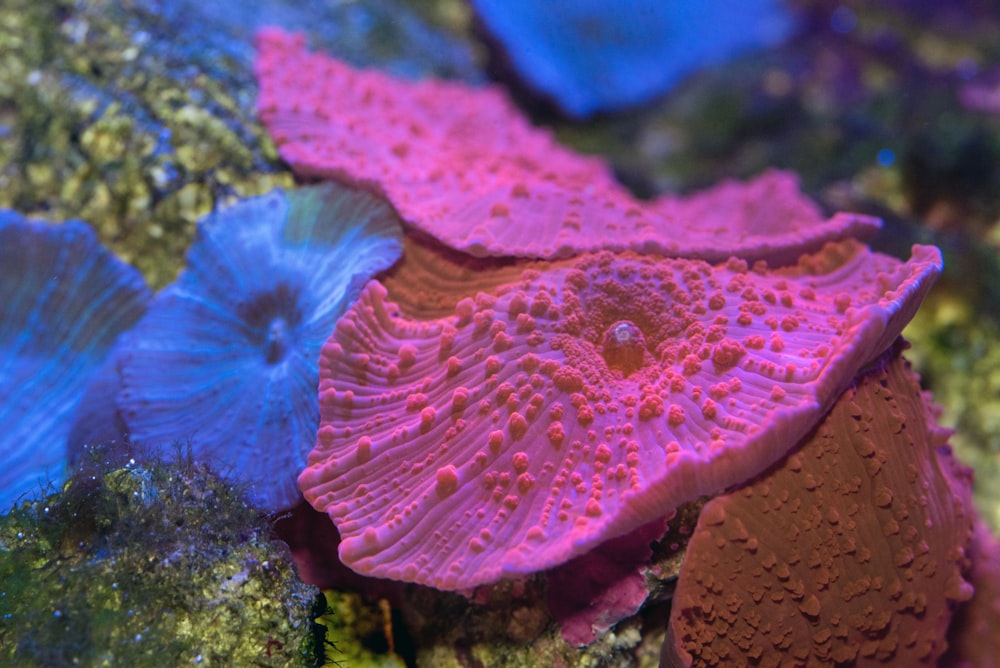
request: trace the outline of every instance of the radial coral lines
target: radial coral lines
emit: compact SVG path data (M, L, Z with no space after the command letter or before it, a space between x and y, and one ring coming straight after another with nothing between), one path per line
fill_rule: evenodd
M77 220L57 225L25 219L16 213L0 209L0 265L4 274L0 284L0 450L3 466L0 472L0 514L22 495L36 493L47 484L62 484L66 466L66 441L71 425L70 420L87 384L121 332L131 326L143 313L151 296L140 275L101 246L91 228Z
M861 244L846 240L776 272L735 259L715 266L699 261L601 253L527 269L517 281L458 299L452 316L423 318L400 315L381 284L373 281L335 329L320 355L320 426L316 446L299 481L309 502L330 514L342 534L341 559L359 572L455 590L553 566L663 514L684 502L741 482L779 458L812 427L858 370L893 340L941 268L937 250L918 246L907 264L873 253Z
M375 71L359 71L326 56L308 52L301 37L270 29L260 32L255 70L260 84L258 111L287 162L301 175L338 178L384 192L406 221L453 247L478 256L566 257L583 251L627 250L721 261L734 254L749 260L793 262L802 251L816 251L824 242L872 231L879 223L871 217L841 214L825 221L814 204L798 192L793 176L772 171L747 184L727 183L692 198L663 197L653 202L639 202L617 183L603 161L575 153L557 144L549 132L532 127L496 88L474 89L464 85L437 81L404 82Z
M280 190L244 201L201 220L197 238L188 255L188 266L176 282L158 294L149 312L123 342L119 366L122 381L117 403L134 439L154 448L172 449L178 441L190 440L194 454L248 487L255 503L272 511L292 506L301 498L294 482L314 437L318 418L316 392L318 352L337 320L372 275L388 267L400 257L402 232L398 220L387 203L369 194L328 183L285 193Z

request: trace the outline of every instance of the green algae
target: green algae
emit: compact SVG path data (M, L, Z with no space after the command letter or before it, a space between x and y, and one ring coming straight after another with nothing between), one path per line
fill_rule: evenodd
M127 466L87 478L74 478L60 491L25 502L0 519L0 664L21 666L94 665L162 666L169 665L318 666L316 629L311 623L319 591L298 581L286 546L272 539L268 523L232 487L183 456L174 461Z
M324 613L316 618L317 625L321 625L325 633L325 666L340 666L380 668L404 668L406 664L400 656L394 652L391 609L385 598L370 604L358 593L325 590L323 594L326 606Z
M167 29L160 17L136 4L94 0L87 2L12 0L0 8L0 46L4 67L0 68L0 205L52 220L83 218L95 226L103 242L142 271L153 287L161 287L175 277L194 231L194 222L218 203L293 183L268 146L266 135L254 120L252 100L253 74L245 67L210 69L211 50L202 56L161 48L156 36Z
M441 668L458 668L471 665L501 668L532 668L536 666L570 666L596 668L609 668L617 666L657 666L667 623L666 605L648 603L639 614L622 620L611 629L598 634L594 642L586 647L574 647L562 637L559 623L553 620L544 602L546 585L541 577L524 582L502 582L490 588L487 599L471 602L461 595L418 588L408 590L407 608L402 614L414 639L413 664Z
M971 307L966 299L944 287L933 292L904 333L914 346L907 353L919 370L925 384L932 387L934 401L944 408L940 423L956 431L949 440L959 458L975 470L973 493L976 507L995 532L1000 526L1000 348L996 343L1000 338L1000 324Z
M216 207L295 183L256 116L252 37L260 3L226 5L183 0L176 3L100 0L11 0L0 5L0 206L54 221L80 217L94 226L103 242L142 272L154 290L172 281L182 265L198 219ZM416 15L392 1L366 3L269 3L274 20L291 20L290 28L310 28L319 46L357 63L388 63L406 74L438 73L472 79L477 76L466 44L429 29Z

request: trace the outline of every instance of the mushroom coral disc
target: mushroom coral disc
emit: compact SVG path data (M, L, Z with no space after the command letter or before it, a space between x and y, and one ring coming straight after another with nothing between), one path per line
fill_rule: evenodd
M249 487L252 500L266 509L286 508L300 499L294 480L315 437L318 415L316 396L319 351L337 320L373 274L390 266L401 255L401 227L390 206L372 195L329 184L287 192L277 191L241 202L201 221L186 267L176 282L157 295L148 313L124 341L119 359L121 382L118 404L133 439L153 448L172 448L176 442L190 440L195 456Z
M0 451L3 463L0 473L0 512L6 512L17 499L49 483L60 484L64 476L67 455L65 446L72 415L92 374L99 367L121 332L139 320L151 295L139 273L104 249L89 226L77 220L59 224L31 221L12 211L0 211L0 393Z
M342 179L384 193L407 222L455 249L474 255L562 258L586 251L622 250L722 261L730 256L793 264L801 252L816 251L826 242L877 230L876 218L842 213L825 220L816 206L798 191L795 178L784 172L768 172L747 183L728 182L692 197L663 197L648 203L635 198L614 179L608 166L598 158L578 154L558 144L549 131L532 127L498 88L477 88L438 80L402 81L375 70L358 70L325 55L308 52L303 37L268 28L258 34L255 70L260 86L257 111L285 159L300 176Z
M665 514L681 504L748 479L781 457L818 421L861 366L887 348L911 316L940 270L940 253L932 247L916 246L905 264L849 239L802 258L796 266L773 270L734 259L715 266L702 261L601 253L553 263L534 263L519 279L458 300L451 316L415 318L388 301L386 287L374 280L335 328L320 357L320 424L316 445L298 481L308 501L331 517L341 533L340 559L360 573L456 590L554 566Z

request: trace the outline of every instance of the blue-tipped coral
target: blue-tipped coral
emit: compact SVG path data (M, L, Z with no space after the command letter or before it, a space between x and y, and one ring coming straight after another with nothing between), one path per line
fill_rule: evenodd
M66 474L66 442L73 414L88 382L122 332L141 318L150 295L140 275L101 246L90 228L78 220L56 225L27 219L12 211L0 209L0 431L0 513L7 511L19 498L35 494L48 484L60 485Z
M697 69L714 65L750 48L774 45L790 33L792 19L780 0L712 0L706 1L612 0L472 0L479 18L500 44L514 68L530 87L552 98L564 112L576 118L636 105L663 93Z
M314 442L319 417L317 394L319 352L335 323L372 275L391 266L401 254L402 229L393 210L385 201L366 193L330 183L287 192L278 191L242 202L202 220L185 269L176 282L157 295L147 314L123 342L119 355L119 407L133 440L153 450L173 449L178 441L190 441L195 456L230 478L247 486L253 502L264 509L277 510L292 506L301 497L295 481Z

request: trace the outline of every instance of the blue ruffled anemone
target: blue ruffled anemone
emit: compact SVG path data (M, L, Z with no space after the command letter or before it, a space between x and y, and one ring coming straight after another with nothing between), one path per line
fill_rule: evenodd
M793 21L783 0L545 0L472 0L479 18L502 46L511 63L528 85L552 98L569 116L584 117L599 111L612 111L636 105L664 93L693 71L723 62L744 50L775 45L790 33Z
M74 413L87 384L107 356L120 333L134 324L143 314L151 295L139 273L106 250L86 224L76 220L58 224L29 220L14 212L0 209L0 456L0 512L6 512L18 499L36 495L48 485L60 485L66 476L66 442Z
M391 205L367 193L329 183L288 192L279 191L240 202L201 221L184 270L176 282L157 294L146 316L123 341L118 360L121 387L117 405L134 441L146 449L170 451L188 441L195 457L248 488L251 500L266 511L288 508L302 498L295 481L314 443L319 415L317 394L319 353L336 322L372 275L391 266L401 255L402 230Z

